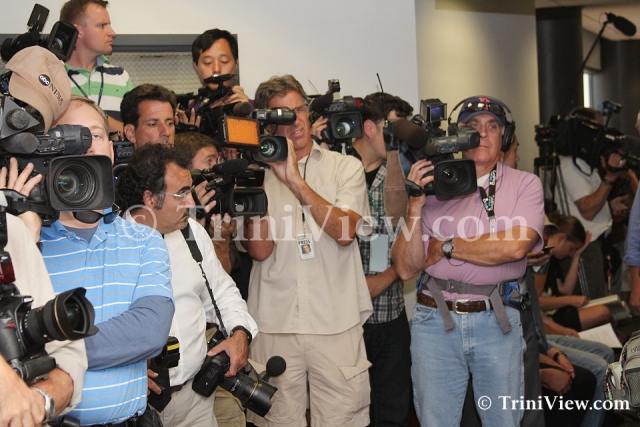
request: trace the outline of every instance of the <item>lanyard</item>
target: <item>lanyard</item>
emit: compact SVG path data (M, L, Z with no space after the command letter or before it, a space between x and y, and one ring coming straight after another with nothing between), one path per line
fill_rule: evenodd
M479 189L481 199L484 208L489 218L490 224L490 230L493 234L496 230L496 219L494 210L495 208L495 191L496 187L497 165L491 170L489 177L489 186L488 195L484 188L480 186Z
M80 91L85 98L89 98L89 96L77 82L73 77L74 74L78 74L80 73L74 70L69 70L68 75L70 79ZM101 101L104 85L104 66L100 66L95 69L97 70L99 69L101 77L101 82L98 99L97 104L99 107ZM91 75L89 75L88 84L91 85Z

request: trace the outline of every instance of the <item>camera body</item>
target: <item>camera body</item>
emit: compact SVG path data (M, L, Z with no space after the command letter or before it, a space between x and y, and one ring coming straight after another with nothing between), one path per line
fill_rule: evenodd
M16 278L11 278L11 283L7 283L5 273L11 261L8 252L0 252L0 265L2 266L3 280L0 286L0 353L24 381L30 384L34 383L56 367L55 359L49 356L45 350L44 345L53 340L75 340L94 335L98 330L94 325L95 313L92 305L85 296L85 288L76 288L59 294L43 306L32 309L33 297L21 295L13 282Z
M213 356L207 356L200 370L193 379L192 388L196 393L206 397L210 397L218 385L231 393L240 400L243 406L261 416L265 416L271 408L271 399L277 390L274 386L260 379L254 379L239 371L235 376L225 377L225 373L230 369L230 358L224 351ZM218 330L207 344L209 350L227 338Z
M255 109L251 114L252 118L245 118L230 116L221 116L219 124L221 142L223 146L236 148L240 150L241 157L247 158L250 163L256 162L261 163L282 161L288 157L288 145L285 137L273 135L265 132L266 125L287 125L296 121L296 113L286 107L269 110Z
M266 214L268 204L266 194L262 188L264 177L264 170L247 168L248 162L244 159L229 161L205 170L191 169L193 184L197 185L205 180L209 182L206 187L207 191L216 190L212 200L217 200L217 204L211 212L206 213L201 209L196 209L196 214L199 218L206 217L219 213L223 215L227 213L232 217L242 216L246 217L261 216ZM237 164L238 169L234 169Z
M353 138L360 138L363 134L363 123L361 111L363 99L358 97L348 96L340 97L340 84L338 79L332 79L328 81L328 90L325 96L331 96L334 100L320 113L315 111L311 121L317 120L321 116L327 118L327 126L321 133L322 141L330 145L333 145L345 143L350 144Z
M408 176L412 164L421 159L428 159L434 166L433 174L434 181L426 185L422 190L426 196L434 195L441 200L445 200L474 193L477 188L477 180L474 161L467 159L455 159L453 154L462 151L477 147L479 143L479 134L474 128L451 126L448 135L441 127L441 122L447 118L447 104L436 98L421 100L421 114L412 118L411 122L422 128L422 132L409 132L409 137L400 140L398 148L400 152L405 176ZM408 125L398 120L392 126L392 133L397 136Z

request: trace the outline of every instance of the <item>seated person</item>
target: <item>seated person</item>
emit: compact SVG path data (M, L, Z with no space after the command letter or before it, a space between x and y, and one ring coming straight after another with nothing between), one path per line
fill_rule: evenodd
M545 293L540 295L540 305L543 312L556 311L550 315L553 320L562 325L580 331L608 323L611 319L611 314L609 308L603 305L577 310L589 302L585 296L573 295L575 286L578 281L578 272L581 255L591 240L591 232L586 232L583 226L576 217L556 214L549 218L555 224L544 227L547 237L547 245L552 247L551 252L552 256L547 269L547 274L542 276L537 282L538 292L541 293L541 283ZM565 274L560 264L560 260L571 257L570 269Z

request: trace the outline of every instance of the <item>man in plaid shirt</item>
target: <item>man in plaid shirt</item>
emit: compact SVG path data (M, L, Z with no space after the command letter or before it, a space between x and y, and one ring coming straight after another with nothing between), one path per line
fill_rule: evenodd
M363 136L354 140L352 154L362 161L365 171L368 197L372 216L373 235L359 240L362 262L373 304L374 312L364 326L364 337L368 358L372 365L369 370L371 390L371 404L370 408L371 426L407 426L411 404L410 347L409 325L404 306L403 283L391 262L391 245L395 237L391 219L385 212L383 190L387 181L387 152L383 130L386 121L411 115L412 107L405 101L389 94L375 93L364 98L362 110L363 126ZM398 155L394 151L390 155Z

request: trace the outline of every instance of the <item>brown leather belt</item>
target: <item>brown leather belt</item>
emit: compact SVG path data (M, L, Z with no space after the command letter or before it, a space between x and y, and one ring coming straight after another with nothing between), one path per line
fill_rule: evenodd
M487 307L485 300L476 300L472 301L461 299L453 301L445 301L447 306L450 311L453 311L458 314L486 311ZM431 297L421 292L418 293L417 302L420 304L428 307L437 308L436 301ZM493 310L493 307L489 301L489 308Z
M172 394L178 392L183 388L185 384L180 385L172 386L170 388L170 393Z

